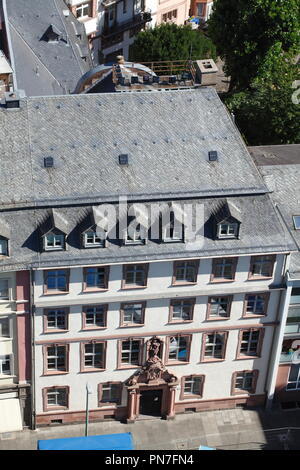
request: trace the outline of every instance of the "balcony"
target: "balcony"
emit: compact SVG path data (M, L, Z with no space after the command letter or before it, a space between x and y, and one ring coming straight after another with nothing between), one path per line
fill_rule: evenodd
M290 305L288 312L288 314L285 328L284 333L285 335L294 334L300 334L300 307L299 303L294 305Z
M123 32L129 29L134 28L138 26L141 26L148 22L152 20L151 12L149 11L144 11L146 12L141 12L138 14L134 16L128 21L122 23L116 22L113 26L104 28L101 34L102 38L107 38L113 35L122 33Z

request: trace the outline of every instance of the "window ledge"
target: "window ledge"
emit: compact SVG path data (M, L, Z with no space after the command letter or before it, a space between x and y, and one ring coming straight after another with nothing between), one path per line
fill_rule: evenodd
M212 280L208 283L211 284L224 283L235 282L235 279L229 279L219 278L215 280Z
M70 293L69 290L67 291L62 291L64 292L60 291L46 292L43 293L43 296L60 295L65 295Z
M180 324L193 323L194 320L192 319L190 320L173 320L167 321L169 322L166 324L170 325L168 324L172 325L177 324L175 325Z
M186 286L188 286L197 285L197 281L193 282L175 282L171 284L171 287Z
M226 317L220 317L206 318L206 321L210 322L217 321L226 321L230 319L230 316Z
M261 356L255 355L251 356L240 356L236 357L236 360L243 360L256 359L260 359Z
M99 327L95 326L90 326L92 327L87 327L81 328L80 332L81 331L84 332L88 331L99 330L103 330L107 329L107 326L100 327L99 325Z
M246 314L242 316L241 319L257 318L263 318L267 316L267 314L260 314L262 315L256 314Z
M220 359L214 358L210 359L203 359L199 362L202 363L215 363L224 362L225 360L225 358Z
M44 329L43 334L51 334L54 333L52 334L56 333L55 334L59 333L57 334L62 333L66 333L70 331L69 329L61 330L63 329L54 329L52 330L45 330Z
M143 324L127 324L125 325L121 324L120 323L119 328L128 328L143 327L145 326L144 322Z
M145 289L148 287L146 286L128 286L124 285L126 286L121 287L120 291L121 289L121 291L124 290L141 289Z
M137 365L120 366L115 369L116 370L121 370L132 369L136 369L141 367L141 364L137 364Z
M89 289L84 289L83 288L82 293L93 293L98 292L96 293L103 292L107 292L108 290L108 288L87 288Z
M60 375L64 375L69 374L69 371L56 371L50 372L48 371L44 373L41 375L44 376Z
M105 371L107 369L103 368L92 368L88 369L84 369L80 370L80 373L101 372Z
M273 276L249 276L247 280L249 281L258 280L269 280L273 279Z
M54 411L64 411L69 410L69 407L61 406L53 406L53 409L52 407L50 408L44 409L43 412L48 413L50 413Z
M189 395L188 394L183 396L182 395L181 400L198 400L204 398L200 395L191 395L193 394Z
M186 365L191 363L188 361L175 361L173 362L166 362L167 367L168 366L181 365Z

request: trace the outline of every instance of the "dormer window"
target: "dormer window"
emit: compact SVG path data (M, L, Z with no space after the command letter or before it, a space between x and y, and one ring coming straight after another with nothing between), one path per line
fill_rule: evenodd
M162 240L165 242L182 242L184 239L184 235L183 224L175 219L174 214L174 212L170 212L170 222L166 225L162 227Z
M236 223L229 223L226 222L218 224L218 238L237 238L238 234L238 224Z
M64 250L65 248L65 235L52 232L50 232L44 236L44 249L45 251Z
M0 240L0 256L8 256L8 239L1 237Z
M237 239L239 236L240 227L242 219L242 213L240 209L230 200L222 200L215 209L213 215L215 222L215 237L218 239Z
M84 246L85 248L100 247L105 247L105 234L101 235L95 231L93 230L89 230L83 234L83 240Z
M143 231L140 224L135 225L137 226L129 226L127 230L125 240L125 244L145 244L145 239L143 233Z

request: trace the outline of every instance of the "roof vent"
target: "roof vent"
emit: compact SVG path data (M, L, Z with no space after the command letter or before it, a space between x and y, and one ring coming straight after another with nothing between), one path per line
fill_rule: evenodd
M8 108L19 108L20 106L20 98L18 93L14 92L5 92L5 107Z
M119 164L122 165L128 165L128 154L120 154L119 157Z
M54 165L54 161L53 157L45 157L44 160L44 167L47 168L52 168Z
M66 17L68 17L70 13L69 9L64 9L63 11L63 15Z
M218 159L218 155L217 151L209 151L208 154L209 157L209 161L217 161Z

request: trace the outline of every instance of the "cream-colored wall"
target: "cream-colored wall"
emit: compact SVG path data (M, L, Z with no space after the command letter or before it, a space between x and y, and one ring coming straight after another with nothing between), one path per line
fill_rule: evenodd
M173 10L177 10L177 18L172 21L178 25L183 25L185 21L189 17L190 0L157 0L156 21L157 25L158 24L162 23L162 15L169 12Z
M17 335L16 326L16 307L15 300L16 278L14 272L10 272L6 273L0 273L0 279L7 279L9 282L9 300L0 300L0 318L9 318L10 328L10 337L8 338L0 337L0 355L12 355L12 370L13 374L10 376L4 375L0 375L0 387L11 384L17 382L18 370L17 356L16 333Z
M273 280L247 281L250 259L249 255L238 259L236 282L213 284L208 283L212 264L210 259L201 259L199 267L198 281L196 286L171 287L173 263L169 261L150 263L149 268L148 287L144 289L121 290L122 265L110 266L109 291L101 293L82 294L82 268L71 268L70 294L48 296L42 294L43 272L37 271L34 293L36 306L35 325L36 341L76 340L70 343L70 372L65 375L43 376L43 365L42 344L36 345L36 389L37 413L42 413L42 388L57 385L70 385L70 410L83 410L85 405L85 385L88 380L94 390L90 404L91 408L97 408L97 387L99 383L109 381L125 381L137 369L117 370L117 339L130 337L134 335L143 335L146 342L153 334L158 333L163 342L168 334L207 328L225 329L231 327L238 327L229 331L225 361L218 363L199 363L203 332L193 332L191 348L190 363L186 365L176 365L167 367L179 377L191 374L206 374L203 400L222 398L230 396L232 373L239 370L260 369L256 393L263 394L274 327L266 325L261 359L235 360L238 341L238 328L272 322L276 320L278 302L280 294L279 290L271 290L267 316L262 318L242 318L243 301L245 293L266 290L271 283L280 284L284 255L279 255L275 264ZM79 339L98 338L104 339L110 336L114 338L107 340L106 371L100 372L80 373L80 344ZM69 331L64 333L43 334L42 316L44 307L70 305ZM83 304L108 303L107 328L103 330L82 331L81 315ZM144 326L120 328L120 302L125 301L134 301L142 298L147 301ZM169 306L170 298L196 296L193 323L168 324ZM230 319L219 321L206 321L206 312L208 295L213 294L234 294ZM126 405L126 394L124 390L123 405ZM178 401L180 390L177 390L176 400Z

